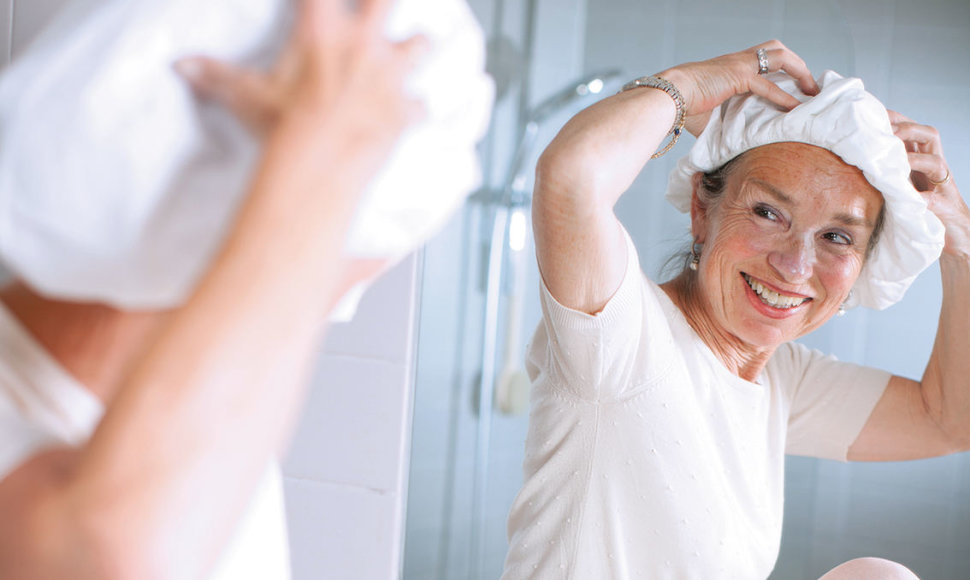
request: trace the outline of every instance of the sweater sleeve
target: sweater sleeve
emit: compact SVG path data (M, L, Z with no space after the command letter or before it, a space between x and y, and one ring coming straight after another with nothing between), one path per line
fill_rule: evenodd
M846 461L849 448L858 436L889 382L891 374L885 371L837 360L834 356L825 354L796 343L788 343L778 349L769 364L771 380L780 380L789 402L789 411L786 450L788 454L808 456Z
M658 296L662 291L646 279L641 270L636 249L628 233L624 230L627 246L627 263L622 283L600 312L592 315L566 307L556 300L543 282L540 291L543 317L529 347L528 370L534 383L542 375L545 382L568 394L587 400L616 400L637 391L641 377L652 376L650 366L664 360L661 350L672 347L669 327ZM643 336L647 327L651 336Z

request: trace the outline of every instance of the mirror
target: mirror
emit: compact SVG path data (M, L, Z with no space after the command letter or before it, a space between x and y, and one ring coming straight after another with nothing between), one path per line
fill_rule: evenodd
M970 117L965 106L970 93L970 72L964 61L970 52L970 5L962 0L819 0L750 0L729 3L716 0L477 0L470 2L490 36L492 64L500 89L492 130L482 147L487 185L425 251L404 569L406 579L499 578L507 547L505 526L508 510L522 482L522 464L528 417L520 412L523 390L514 376L521 369L524 346L539 319L538 278L530 235L520 242L511 233L512 223L528 222L528 198L535 158L569 116L599 97L593 93L580 96L531 129L527 123L538 105L588 77L620 69L624 81L686 61L706 59L777 37L802 56L816 75L826 68L864 79L867 89L893 108L940 129L954 175L970 171ZM970 456L957 455L915 462L853 465L791 456L786 465L786 507L781 551L772 579L814 579L841 562L862 555L883 556L904 563L925 578L954 578L970 576L970 557L964 545L970 530ZM936 266L921 275L902 302L882 312L856 309L802 339L804 344L852 361L908 376L920 376L932 346L941 290ZM687 245L687 220L662 200L668 173L693 141L686 135L670 154L648 165L616 209L637 245L644 271L654 278L667 258ZM525 153L517 148L532 129L535 146ZM601 96L619 88L607 77Z

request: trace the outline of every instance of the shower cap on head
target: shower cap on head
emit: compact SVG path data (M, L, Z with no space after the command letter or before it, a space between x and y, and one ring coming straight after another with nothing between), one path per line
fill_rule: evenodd
M172 63L181 57L201 54L254 66L268 66L286 41L292 16L292 0L73 0L0 78L0 262L38 291L62 299L103 302L122 308L165 308L183 303L218 249L246 189L259 145L227 111L195 99L186 83L173 72ZM386 37L397 40L422 33L432 46L408 81L408 91L425 105L425 118L404 133L391 157L365 193L346 242L349 256L395 261L416 248L438 230L481 180L475 145L486 130L493 97L492 81L485 73L484 37L465 0L396 0L385 25ZM337 319L351 318L361 291L338 307Z
M714 170L745 151L770 143L797 142L819 146L831 151L848 164L858 167L872 186L882 193L886 207L883 230L856 283L847 305L883 309L900 300L915 277L939 257L944 243L944 228L910 180L910 167L904 145L893 133L885 106L865 89L860 79L843 77L832 71L825 71L817 81L821 92L814 98L801 94L794 79L781 72L767 77L802 102L789 113L755 94L732 97L714 110L707 125L686 157L680 159L669 178L666 198L680 211L689 212L691 203L693 174Z

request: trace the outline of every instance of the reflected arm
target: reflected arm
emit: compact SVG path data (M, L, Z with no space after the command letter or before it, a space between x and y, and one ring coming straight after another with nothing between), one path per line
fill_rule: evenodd
M674 121L676 108L670 96L658 89L638 88L604 99L581 112L568 122L540 157L537 167L533 209L533 218L539 267L545 283L554 297L565 306L592 314L601 310L621 282L626 262L626 247L620 225L613 212L613 206L630 185L658 147Z
M848 458L857 461L890 461L925 458L970 450L970 298L970 254L947 252L940 259L943 288L943 300L936 338L929 362L920 382L894 375L859 436L850 448Z

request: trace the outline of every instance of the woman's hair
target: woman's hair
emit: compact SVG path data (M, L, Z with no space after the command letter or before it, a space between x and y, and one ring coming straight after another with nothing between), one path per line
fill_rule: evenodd
M742 153L712 171L703 173L701 179L701 187L698 194L702 197L701 202L708 208L716 206L723 194L726 185L727 179L739 160L743 157L744 153ZM666 259L660 269L660 279L669 280L683 274L688 274L689 279L692 272L689 268L693 246L693 238L688 247L675 253Z
M715 207L719 202L724 192L728 178L746 152L738 155L712 171L702 173L701 186L697 193L701 196L701 201L706 208ZM689 267L693 245L693 240L691 240L691 246L670 256L661 267L661 278L668 276L672 278L678 275L692 272ZM884 226L886 210L885 200L877 216L872 233L868 242L865 255L867 261L877 243Z

